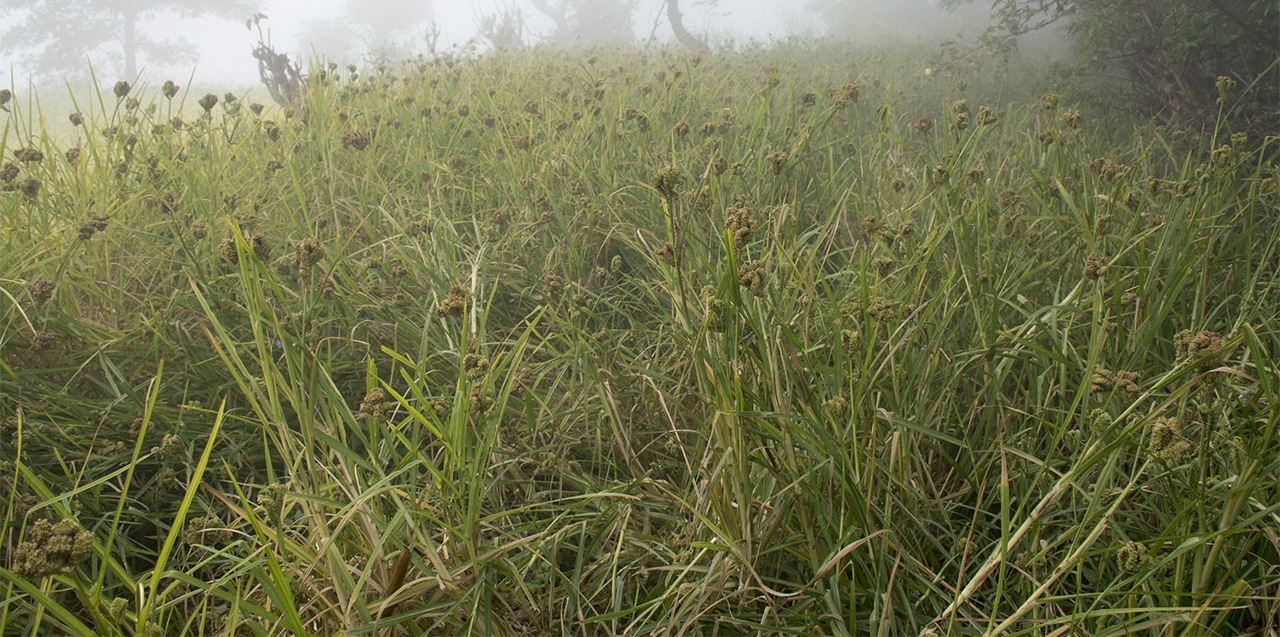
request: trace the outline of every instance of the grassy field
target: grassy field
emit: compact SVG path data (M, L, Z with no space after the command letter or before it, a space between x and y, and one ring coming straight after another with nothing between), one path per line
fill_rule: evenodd
M80 104L83 123L67 144L41 124L69 114L35 112L22 94L9 101L0 183L0 635L1127 635L1272 635L1280 617L1280 299L1277 140L1232 133L1231 106L1243 88L1224 85L1220 125L1200 132L1130 124L1046 92L1038 69L954 51L861 50L814 44L694 57L684 52L619 50L500 54L313 75L304 105L287 113L211 95L194 116L159 87L119 87L122 97Z

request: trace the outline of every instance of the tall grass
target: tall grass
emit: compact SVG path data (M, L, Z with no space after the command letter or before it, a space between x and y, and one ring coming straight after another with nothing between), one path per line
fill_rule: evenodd
M1229 117L1214 131L1130 128L1041 94L1035 68L907 50L856 50L816 44L694 58L675 51L594 50L412 61L399 68L313 73L304 104L285 113L219 98L202 116L146 88L78 107L85 123L73 149L53 144L32 98L11 101L0 206L0 405L4 459L0 633L17 635L752 634L913 635L1260 635L1277 623L1280 502L1278 331L1276 140L1232 136ZM36 521L66 521L53 540Z

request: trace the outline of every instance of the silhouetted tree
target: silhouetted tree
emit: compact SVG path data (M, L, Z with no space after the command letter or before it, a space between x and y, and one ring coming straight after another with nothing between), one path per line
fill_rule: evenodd
M34 70L45 72L65 72L82 67L86 56L100 53L123 62L119 72L131 79L137 75L137 61L140 52L155 60L174 61L191 61L195 56L183 38L158 36L139 32L137 26L140 20L159 14L171 13L190 18L207 16L230 19L243 19L254 13L258 0L0 0L0 17L20 16L19 20L0 34L0 51L20 54L25 63Z
M533 0L534 7L553 20L556 26L554 31L544 39L556 44L582 46L630 43L634 38L632 15L634 8L634 0Z
M679 8L679 4L678 0L665 0L665 6L669 24L677 40L686 47L696 51L700 51L706 48L705 44L685 27L683 21L683 16Z
M524 45L525 21L523 13L517 8L508 6L493 13L482 15L479 20L479 34L485 39L496 49L508 49L519 48Z

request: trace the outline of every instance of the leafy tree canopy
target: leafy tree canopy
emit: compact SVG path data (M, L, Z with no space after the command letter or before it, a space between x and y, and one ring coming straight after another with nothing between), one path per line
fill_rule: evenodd
M1277 131L1277 108L1280 104L1280 72L1276 69L1280 54L1280 5L1272 0L993 0L991 5L993 25L986 35L987 44L1010 50L1020 36L1062 21L1078 44L1075 70L1094 79L1118 79L1127 86L1126 102L1135 105L1140 113L1174 120L1213 120L1220 112L1237 121L1238 125L1262 133ZM1242 89L1238 92L1220 91L1223 76ZM943 0L943 6L956 7L972 0Z
M110 70L130 79L136 76L139 52L152 61L175 62L193 62L195 55L183 38L138 32L138 21L166 12L188 18L207 16L239 20L253 14L258 5L257 0L0 0L0 17L9 18L10 26L0 32L0 52L15 54L22 63L33 71L76 76L87 72L86 56L102 69L104 60Z

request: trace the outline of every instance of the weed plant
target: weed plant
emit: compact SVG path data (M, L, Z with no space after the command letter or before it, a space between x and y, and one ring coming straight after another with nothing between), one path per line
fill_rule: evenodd
M300 105L283 112L223 96L124 85L74 109L75 140L57 145L32 97L11 94L0 156L0 630L3 635L1242 635L1274 629L1280 609L1280 412L1276 141L1231 134L1233 87L1224 87L1217 130L1129 129L1036 87L1037 70L982 57L813 45L709 55L616 49L447 57L376 69L318 68Z

